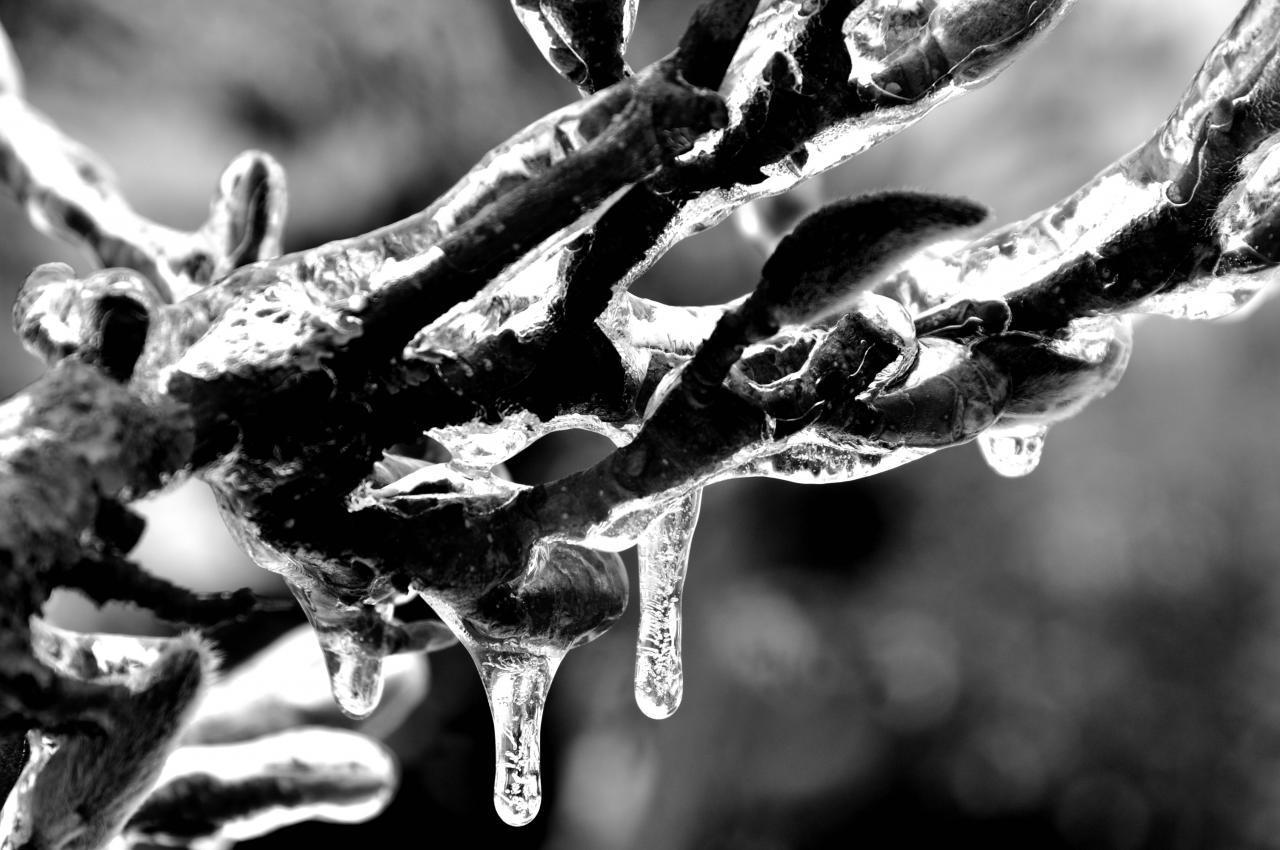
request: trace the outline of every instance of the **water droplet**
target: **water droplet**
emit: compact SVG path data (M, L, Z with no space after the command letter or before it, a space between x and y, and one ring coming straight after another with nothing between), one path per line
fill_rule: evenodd
M638 549L641 609L635 671L635 697L640 710L649 717L661 719L671 716L679 706L683 695L683 676L681 652L682 620L682 598L690 548L700 509L702 490L697 488L651 524L641 536Z
M1020 477L1030 474L1039 464L1048 427L1043 425L1018 425L991 429L979 436L978 441L984 458L992 470L1005 477Z

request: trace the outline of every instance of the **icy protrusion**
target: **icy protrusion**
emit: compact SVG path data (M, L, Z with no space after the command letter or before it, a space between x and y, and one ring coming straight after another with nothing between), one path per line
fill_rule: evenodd
M552 679L565 653L507 652L476 647L472 653L483 683L494 724L495 750L494 804L497 812L504 822L512 826L525 826L538 814L541 803L540 733L543 710Z
M983 457L992 470L1005 477L1021 477L1030 474L1039 464L1048 427L1044 425L1031 424L992 428L978 437L978 441Z
M683 589L692 539L700 510L702 490L697 487L651 524L639 541L640 620L635 669L635 697L640 710L650 718L663 719L672 715L679 706L683 695L683 674L681 653Z
M368 606L368 612L345 605L317 590L308 590L292 582L287 582L315 631L322 650L334 700L342 711L352 718L361 719L370 715L380 702L384 686L382 653L361 638L358 619L371 614L385 623L393 619L394 605L389 602Z
M31 835L33 821L30 810L39 774L57 750L57 740L36 730L27 733L29 754L27 762L0 812L0 850L14 850L25 847Z
M343 712L354 718L364 718L371 714L380 702L383 690L382 656L360 649L338 648L322 639L322 648L334 698Z
M475 599L447 596L419 587L418 591L470 653L479 673L489 704L495 729L495 809L509 825L525 825L534 818L541 804L540 731L543 708L555 672L568 651L602 635L625 611L627 598L626 573L617 555L600 553L562 541L536 544L520 577Z
M183 739L184 744L212 745L252 739L298 727L315 726L351 728L373 738L387 739L427 696L430 680L429 660L420 652L405 652L386 657L383 668L386 685L377 713L365 720L355 722L337 711L328 683L325 662L311 627L300 624L216 681L203 698Z
M543 56L556 71L575 84L586 94L611 84L629 74L623 55L636 18L638 0L512 0L513 10Z
M544 706L553 677L569 648L513 639L492 638L467 624L452 602L433 594L424 594L424 598L458 637L477 667L490 709L494 728L495 758L494 806L502 820L512 826L525 826L538 814L541 803L540 733Z

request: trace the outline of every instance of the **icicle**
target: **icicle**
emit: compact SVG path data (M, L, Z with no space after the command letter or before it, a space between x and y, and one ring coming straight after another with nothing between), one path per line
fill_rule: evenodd
M579 545L555 542L535 546L525 571L517 580L494 589L479 600L457 600L422 588L417 591L466 647L480 675L494 723L495 747L494 805L500 817L511 826L526 825L537 815L541 802L540 733L543 710L553 677L567 652L598 637L625 612L627 596L626 573L617 554L596 552Z
M639 541L640 620L635 669L635 699L641 711L651 718L662 719L671 716L679 706L683 695L683 677L681 653L683 587L688 564L689 551L700 510L702 490L698 488L690 493L648 527Z
M437 595L424 593L423 597L455 634L469 653L479 672L494 724L495 759L494 804L498 815L510 826L523 826L532 821L539 811L541 802L540 731L544 706L552 680L569 647L548 647L540 642L534 645L511 639L492 639L467 625L451 602Z
M993 428L980 435L978 440L984 459L992 470L1005 477L1020 477L1030 474L1039 464L1048 427L1044 425L1032 424Z
M334 698L344 713L354 718L363 718L371 714L381 700L383 690L382 657L357 647L350 647L344 639L330 641L322 637L321 644Z
M565 653L508 652L478 648L471 653L480 672L494 724L495 760L494 805L502 820L512 826L526 826L537 814L541 804L540 733L544 706L552 679Z
M0 812L0 850L14 850L25 846L29 840L33 822L30 810L31 802L39 774L57 750L57 740L34 729L27 734L29 753L27 762Z
M291 582L287 582L315 631L322 650L334 700L344 713L355 719L367 717L378 706L383 690L383 655L362 638L361 621L372 615L386 623L393 616L394 605L390 602L369 606L353 607L341 603L319 590L309 590Z

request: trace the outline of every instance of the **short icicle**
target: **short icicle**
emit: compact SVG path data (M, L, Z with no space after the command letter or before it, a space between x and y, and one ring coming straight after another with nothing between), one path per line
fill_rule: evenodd
M510 826L524 826L532 821L540 809L542 792L540 749L541 726L544 708L552 680L567 651L545 646L530 647L517 640L490 639L467 625L450 602L434 594L424 593L423 597L455 634L470 655L479 673L493 721L495 752L494 806L500 818Z
M31 800L40 772L58 750L57 739L44 734L37 729L27 733L28 754L26 763L0 811L0 850L15 850L26 845L31 836L32 825Z
M503 822L513 826L523 826L532 821L539 811L542 795L540 756L540 733L544 706L550 685L564 654L480 650L473 653L487 697L494 725L495 749L494 805Z
M984 459L992 470L1005 477L1021 477L1030 474L1039 464L1048 427L1044 425L1030 424L994 428L980 435L978 440Z
M389 602L362 608L345 605L319 590L307 590L289 581L290 587L316 633L323 655L334 699L339 708L350 717L360 719L369 716L380 703L384 685L382 654L362 639L361 621L373 616L385 622L393 617L394 605Z
M524 826L533 820L541 805L542 784L540 750L542 715L553 677L567 653L601 635L625 612L627 597L626 572L617 553L597 552L576 544L548 541L535 546L523 575L476 598L450 597L422 588L415 589L435 611L472 656L484 688L494 724L495 758L494 805L499 817L510 826Z
M640 619L635 668L635 699L642 712L651 718L663 719L671 716L680 705L683 694L683 676L681 652L683 587L687 570L690 548L700 509L702 490L698 488L682 498L650 525L639 540Z

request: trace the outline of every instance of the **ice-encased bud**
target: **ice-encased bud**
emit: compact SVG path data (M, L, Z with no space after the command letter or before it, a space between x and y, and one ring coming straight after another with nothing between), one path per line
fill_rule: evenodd
M974 351L997 363L1010 382L1003 423L1008 424L1021 420L1047 424L1074 416L1089 403L1106 394L1117 384L1127 366L1132 345L1131 321L1128 317L1100 316L1075 320L1053 337L1021 334L1005 334L982 340L974 345Z
M57 750L57 740L38 731L27 733L27 760L0 811L0 850L17 850L26 846L31 839L34 828L33 809L35 805L34 799L39 775Z

